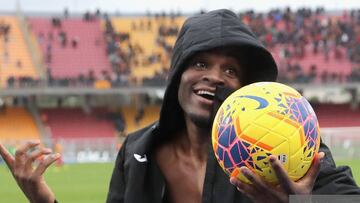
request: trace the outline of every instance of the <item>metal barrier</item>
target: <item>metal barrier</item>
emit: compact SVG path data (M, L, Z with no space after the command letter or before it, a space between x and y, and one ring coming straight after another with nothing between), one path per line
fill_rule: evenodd
M329 147L330 148L333 155L334 159L345 159L349 160L354 159L360 159L360 127L344 127L340 128L325 128L321 129L321 136L323 140Z
M62 154L62 158L65 163L73 163L96 162L111 162L115 161L118 151L121 145L122 141L114 137L106 138L74 138L58 139L56 143L53 143L54 150Z

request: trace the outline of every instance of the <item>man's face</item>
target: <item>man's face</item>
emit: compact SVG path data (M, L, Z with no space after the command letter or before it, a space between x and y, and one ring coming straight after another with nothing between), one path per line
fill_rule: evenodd
M185 119L189 119L198 126L202 128L206 128L211 127L211 123L210 119L212 110L216 86L225 86L230 88L237 89L241 87L241 82L240 80L242 72L242 68L235 57L227 56L218 51L209 51L207 52L202 52L197 54L191 59L189 64L182 75L179 87L178 97L180 105L184 112Z

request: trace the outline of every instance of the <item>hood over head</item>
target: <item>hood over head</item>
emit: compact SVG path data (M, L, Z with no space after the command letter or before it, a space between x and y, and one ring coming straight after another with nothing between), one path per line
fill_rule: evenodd
M242 81L244 85L259 81L275 81L277 77L277 66L271 54L265 48L249 28L241 22L240 18L230 10L222 9L213 11L188 18L184 23L178 35L178 37L174 46L167 86L164 96L163 103L160 114L159 129L162 135L166 136L184 127L184 123L183 112L178 101L178 92L181 76L185 69L188 61L196 53L222 47L231 47L235 57L239 52L239 61L246 64L245 75Z

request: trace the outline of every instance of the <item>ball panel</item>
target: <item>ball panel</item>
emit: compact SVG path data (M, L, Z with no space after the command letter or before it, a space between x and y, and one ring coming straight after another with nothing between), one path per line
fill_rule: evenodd
M283 116L273 112L267 112L260 115L255 119L254 118L253 122L267 129L272 129L273 127L278 125L281 120L285 119L287 118Z
M275 174L271 168L270 167L268 168L264 168L262 173L259 175L264 179L269 183L271 184L275 184L279 181L278 180Z
M299 150L292 154L291 153L289 158L291 161L289 165L289 171L292 171L296 169L300 165L301 165L302 162L306 162L304 157L303 148L299 148Z
M240 168L237 168L233 170L232 174L230 174L230 177L235 177L242 181L246 183L252 183L241 173Z
M279 121L275 124L277 125L272 126L272 128L270 128L272 133L276 134L281 135L286 138L292 137L293 135L298 133L298 131L301 127L298 123L290 122L291 120L285 118L282 120L277 120Z
M222 145L220 146L227 148L231 146L234 141L237 135L235 129L233 125L220 125L219 128L218 141L218 145ZM232 120L231 118L230 120Z
M271 153L272 154L278 157L278 158L283 165L285 169L288 169L289 165L290 158L289 153L289 147L288 142L283 142L272 150Z
M304 176L309 169L311 165L312 161L305 161L301 162L301 164L298 164L297 167L293 170L288 172L289 175L292 180L296 181Z
M255 140L259 140L264 136L269 133L269 129L262 126L258 125L254 123L251 127L246 127L242 128L245 130L238 130L238 128L236 128L236 131L238 136L242 136L242 134L238 132L242 132L243 134L247 135L251 135L251 137Z
M305 136L303 130L303 128L299 128L291 137L290 135L288 140L290 148L289 149L289 153L291 156L296 154L297 153L302 153L300 154L304 153L302 152L304 147L305 141Z

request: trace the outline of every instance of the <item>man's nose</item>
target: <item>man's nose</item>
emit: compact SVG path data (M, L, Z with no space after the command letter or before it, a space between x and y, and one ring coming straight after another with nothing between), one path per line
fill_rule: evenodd
M210 82L215 84L218 85L224 85L225 82L223 76L221 69L217 67L214 67L210 68L204 76L203 79Z

